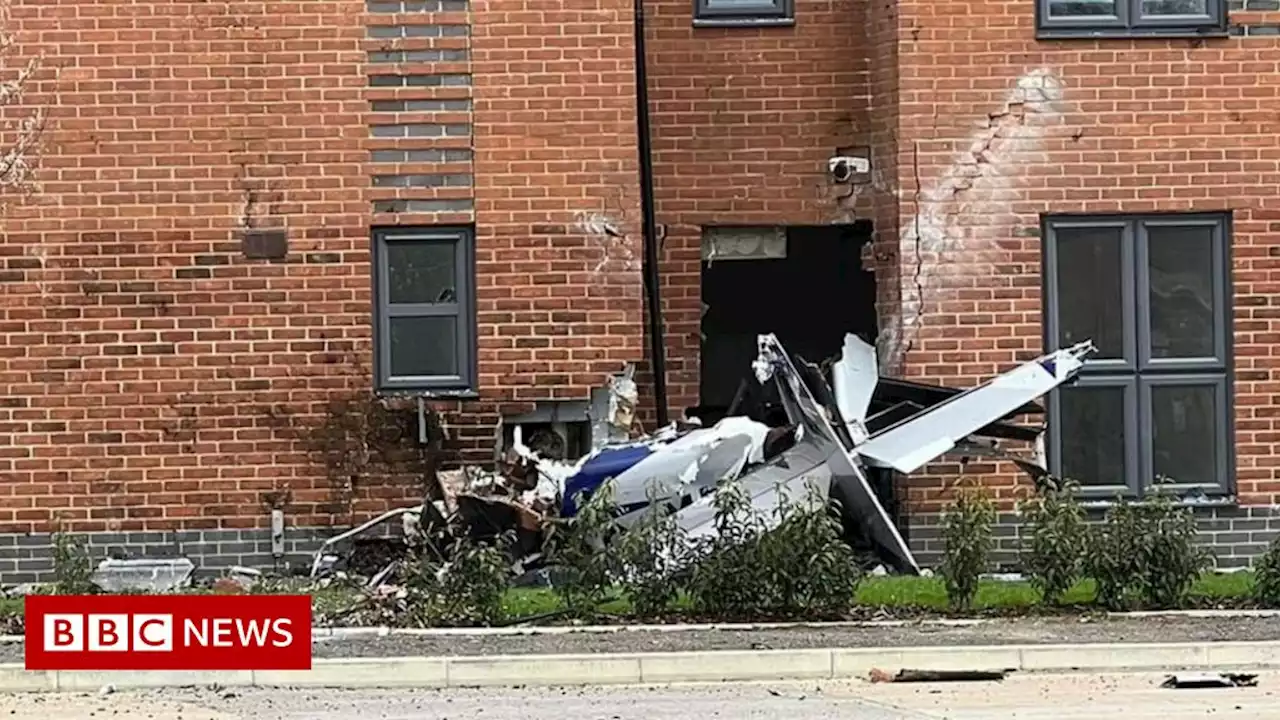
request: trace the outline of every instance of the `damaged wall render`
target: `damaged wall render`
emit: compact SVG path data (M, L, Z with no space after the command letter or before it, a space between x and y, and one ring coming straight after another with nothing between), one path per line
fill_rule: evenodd
M904 187L916 187L914 196L902 192L902 208L915 210L904 225L898 249L901 301L898 316L885 323L877 345L882 365L905 369L908 374L925 374L921 368L904 367L908 355L917 345L931 309L942 299L963 290L988 287L998 275L997 268L1008 261L1008 253L1000 244L1017 226L1012 205L1028 182L1019 169L1043 150L1042 140L1049 128L1062 124L1065 87L1057 71L1038 67L1016 78L1003 103L981 118L949 166L936 175L920 175L922 148L936 147L940 139L928 138L915 140L902 147L899 156L906 155Z

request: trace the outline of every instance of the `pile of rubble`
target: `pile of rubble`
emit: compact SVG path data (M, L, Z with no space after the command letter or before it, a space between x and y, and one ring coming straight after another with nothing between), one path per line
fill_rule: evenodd
M911 575L921 570L889 514L871 474L911 473L944 456L992 457L1013 461L1038 481L1047 475L1043 454L1043 428L1012 424L1014 417L1044 413L1035 400L1074 378L1094 346L1089 342L1062 349L1019 366L979 386L964 391L879 376L875 348L853 335L846 336L840 356L820 367L788 353L773 334L758 337L758 356L728 415L708 427L691 417L641 438L628 437L638 397L631 371L612 380L605 438L589 453L573 462L544 458L525 444L519 427L495 472L469 468L439 474L440 499L393 511L327 541L317 554L311 569L312 578L343 572L373 576L372 588L391 577L400 561L395 551L386 553L380 570L355 573L357 560L372 546L432 544L463 536L480 541L506 534L514 535L513 571L521 575L544 564L543 549L555 518L574 518L582 501L611 479L618 511L615 522L624 531L656 502L673 514L691 544L714 534L714 494L722 481L737 480L766 522L778 522L773 510L787 498L815 490L839 505L850 541L865 543L886 566ZM398 519L403 540L368 539ZM1019 455L1000 448L1002 441L1019 441L1031 449Z

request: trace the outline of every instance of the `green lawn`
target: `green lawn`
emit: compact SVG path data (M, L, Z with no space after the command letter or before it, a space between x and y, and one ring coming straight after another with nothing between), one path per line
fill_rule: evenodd
M883 611L887 614L918 615L922 613L941 614L949 611L944 584L940 578L908 577L868 577L859 585L855 603L863 609ZM983 580L974 603L974 614L1035 612L1039 603L1039 595L1028 583ZM1193 607L1240 606L1248 604L1253 583L1252 573L1215 574L1207 573L1201 577L1192 591L1189 605ZM259 591L308 593L312 595L317 615L326 616L350 607L360 601L362 593L358 589L340 586L308 589L302 581L287 581L262 587ZM519 588L508 592L503 603L505 616L512 622L554 613L562 609L558 597L549 589ZM1093 610L1095 589L1093 581L1083 581L1071 589L1064 599L1064 605ZM600 609L603 619L624 620L633 613L625 598L605 603ZM22 598L0 598L0 618L17 619L23 612ZM679 599L672 615L683 616L689 611L688 602Z
M910 577L868 577L860 584L856 597L856 604L866 608L877 608L889 611L925 611L941 613L949 611L944 583L941 578ZM1215 574L1206 572L1191 591L1191 606L1241 605L1249 599L1253 581L1252 573ZM1026 582L1010 582L982 580L974 605L975 612L1006 611L1025 611L1036 607L1040 603L1039 593ZM557 611L561 607L558 598L550 589L522 589L510 590L504 602L504 610L509 618L531 617ZM1085 607L1094 604L1095 584L1091 579L1078 583L1065 595L1063 605ZM607 603L600 610L607 615L626 616L630 614L629 604L624 599ZM689 609L682 598L676 602L676 612Z

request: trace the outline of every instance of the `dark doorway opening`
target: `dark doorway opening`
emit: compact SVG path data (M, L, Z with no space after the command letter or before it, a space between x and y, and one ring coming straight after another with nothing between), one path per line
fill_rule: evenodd
M848 225L759 228L758 239L745 229L728 243L732 252L713 252L710 262L705 249L701 273L702 322L700 390L701 404L686 412L709 426L728 414L745 415L773 426L785 423L785 414L771 392L754 381L751 365L758 355L757 338L760 334L775 333L789 354L818 366L840 354L846 333L854 333L873 345L878 333L875 275L861 266L862 248L873 240L870 221ZM867 472L873 489L891 517L901 518L892 471L872 469ZM855 548L870 548L862 528L846 525L846 533ZM704 247L714 247L718 237L704 238ZM905 524L898 520L899 529L905 534Z
M862 268L861 249L873 239L871 222L859 222L851 225L785 227L785 256L760 259L739 259L729 256L702 261L701 296L703 303L699 413L705 423L713 422L732 406L743 379L750 376L751 364L757 354L757 335L774 332L788 351L816 364L839 354L845 333L852 332L873 343L877 332L875 276Z

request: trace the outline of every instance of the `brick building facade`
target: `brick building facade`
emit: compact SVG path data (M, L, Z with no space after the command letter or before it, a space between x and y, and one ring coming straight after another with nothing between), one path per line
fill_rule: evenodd
M419 496L405 467L352 482L313 451L316 428L342 427L336 406L358 407L371 388L437 396L451 456L483 462L513 419L577 418L593 387L646 354L632 4L621 0L569 0L552 9L513 0L319 0L249 3L12 0L14 57L44 56L18 112L38 106L49 116L37 191L7 206L0 257L0 582L48 571L50 531L86 532L96 549L185 553L206 564L294 562L335 526ZM1272 0L1163 2L1024 0L1000 3L762 0L753 6L708 0L647 1L649 94L671 410L727 403L754 333L773 331L808 357L835 351L845 330L876 336L885 365L900 375L965 387L1039 353L1047 342L1093 335L1104 351L1084 383L1053 405L1055 462L1109 494L1158 475L1182 475L1222 564L1243 564L1279 526L1275 422L1276 234L1280 144L1272 127L1280 101L1280 15ZM911 542L930 561L949 467L898 483ZM868 157L871 173L836 183L827 165L833 156ZM969 466L1009 501L1016 477L1002 466ZM270 508L286 512L285 557L272 558ZM752 262L728 256L765 248L779 257Z

